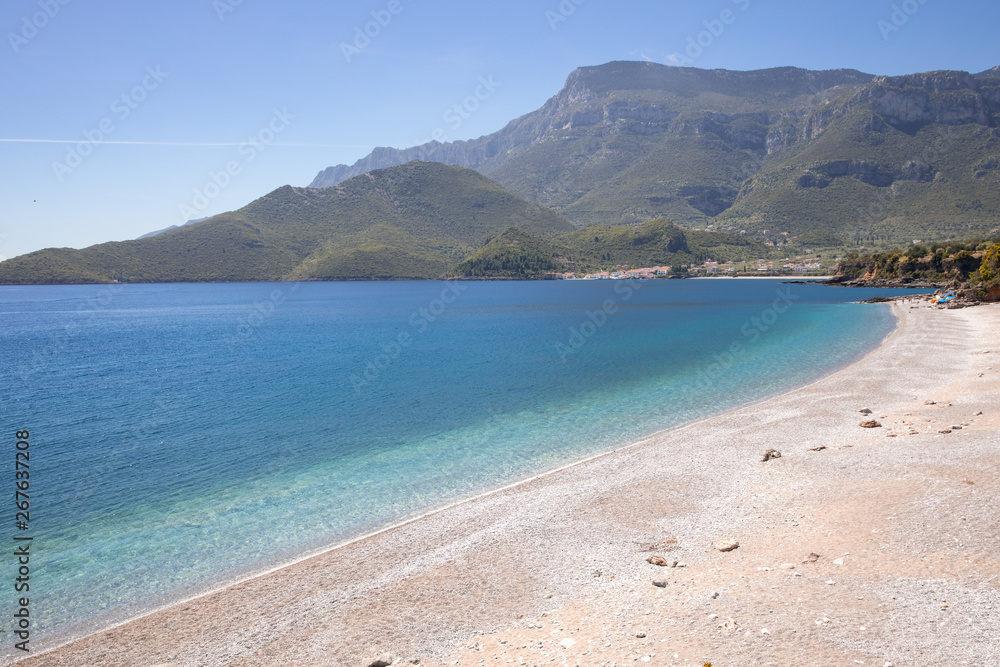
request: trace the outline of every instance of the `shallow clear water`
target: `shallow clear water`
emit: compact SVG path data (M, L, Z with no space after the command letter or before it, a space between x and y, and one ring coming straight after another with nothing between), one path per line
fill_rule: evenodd
M852 304L877 292L760 280L622 282L358 283L0 287L0 356L3 360L0 412L8 452L0 457L3 478L13 485L14 431L31 431L32 644L87 629L448 503L620 445L652 433L799 386L863 356L895 326L887 307ZM3 494L2 515L14 521L10 494ZM4 614L14 601L3 595Z

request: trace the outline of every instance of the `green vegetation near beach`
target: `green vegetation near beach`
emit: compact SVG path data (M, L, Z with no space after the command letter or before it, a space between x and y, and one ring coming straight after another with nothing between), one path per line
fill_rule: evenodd
M1000 244L994 240L987 241L976 240L967 242L953 242L945 244L915 245L908 248L862 255L854 252L843 259L838 268L838 282L885 283L928 282L965 290L969 296L980 298L1000 298Z

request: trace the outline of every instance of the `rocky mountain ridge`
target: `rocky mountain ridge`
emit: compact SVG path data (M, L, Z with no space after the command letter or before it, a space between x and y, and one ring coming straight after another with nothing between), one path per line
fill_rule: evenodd
M731 138L738 147L761 151L788 143L780 138L772 138L767 131L775 108L787 113L797 99L844 85L853 85L869 81L873 76L852 70L817 72L788 67L748 72L665 67L651 63L617 62L601 66L579 68L570 74L562 90L539 109L514 120L498 132L473 140L442 143L436 141L405 149L381 147L352 165L338 165L322 170L308 187L326 188L370 170L398 165L413 160L435 161L476 169L491 177L526 150L539 144L562 141L582 132L603 136L614 134L650 136L669 132L688 135L711 132ZM722 96L738 103L724 105L730 112L708 110L704 115L688 99L704 95ZM743 98L760 95L761 90L767 91L771 99L762 99L755 104L743 105Z
M989 230L1000 213L1000 194L986 186L999 174L1000 67L975 74L945 71L899 76L877 76L852 70L811 71L789 67L745 72L668 67L651 63L615 62L573 71L562 89L539 109L513 121L499 131L475 140L428 144L407 149L380 148L353 165L332 166L317 175L310 187L325 187L367 170L417 159L438 161L475 169L518 195L546 205L576 224L634 224L665 217L687 227L745 231L763 241L764 231L777 228L792 236L817 229L875 243L891 235L896 242L913 235L920 237ZM858 209L879 209L876 215L858 215Z

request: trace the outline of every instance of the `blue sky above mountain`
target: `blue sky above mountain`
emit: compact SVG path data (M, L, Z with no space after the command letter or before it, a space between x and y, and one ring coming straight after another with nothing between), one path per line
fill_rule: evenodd
M374 0L361 3L294 1L280 4L239 0L183 0L170 4L57 0L14 0L0 9L4 38L0 70L5 102L0 145L4 211L0 224L0 254L9 257L47 246L81 247L101 241L134 238L146 232L239 207L283 184L305 185L324 166L353 162L381 145L408 147L438 136L445 140L468 139L495 131L514 118L535 109L557 92L573 68L624 59L741 70L790 65L812 69L851 68L878 74L898 74L939 69L984 70L1000 64L993 33L1000 16L996 3L939 1L807 3L724 0L697 3L578 0L470 4L451 1L412 4L406 0Z

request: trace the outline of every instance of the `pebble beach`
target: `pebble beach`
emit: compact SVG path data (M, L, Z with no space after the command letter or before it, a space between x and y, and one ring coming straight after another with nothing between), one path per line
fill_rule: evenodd
M895 333L864 359L805 387L747 407L659 434L612 452L455 505L290 565L150 614L20 661L19 665L105 665L175 667L191 665L698 665L1000 665L1000 559L996 549L1000 520L1000 304L953 310L931 308L925 300L890 305L900 320Z

